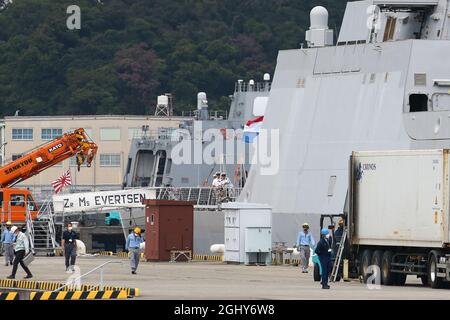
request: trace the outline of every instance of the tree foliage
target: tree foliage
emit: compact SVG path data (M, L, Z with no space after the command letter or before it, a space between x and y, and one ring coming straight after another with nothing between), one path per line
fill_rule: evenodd
M227 96L232 92L236 79L252 79L260 80L265 72L273 73L278 50L296 48L304 41L305 30L309 27L309 12L312 7L319 4L327 7L330 13L330 27L336 29L340 24L345 4L344 0L154 0L18 0L11 1L0 0L0 45L0 115L10 115L19 109L22 115L63 114L95 114L118 113L146 114L153 111L157 95L170 92L175 96L175 111L190 109L195 105L197 91L205 91L214 109L228 108ZM81 8L81 30L70 30L66 27L67 7L74 4Z

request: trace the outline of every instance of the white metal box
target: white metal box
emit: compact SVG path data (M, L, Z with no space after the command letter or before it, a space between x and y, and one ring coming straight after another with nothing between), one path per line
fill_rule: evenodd
M261 252L270 253L272 244L271 241L271 228L245 228L245 239L244 243L245 247L245 253L254 253Z
M272 210L268 205L251 203L235 203L222 203L222 210L224 211L225 241L225 261L235 263L264 263L269 264L271 260L272 229Z
M449 241L449 171L448 150L437 150L379 151L353 153L351 163L350 203L350 230L351 239L353 244L423 247L444 247Z

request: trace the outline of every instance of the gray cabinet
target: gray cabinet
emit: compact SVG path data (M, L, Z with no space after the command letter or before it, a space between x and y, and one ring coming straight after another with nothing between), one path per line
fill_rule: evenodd
M224 226L225 261L229 263L262 264L269 264L271 260L272 234L272 211L270 206L264 204L246 203L227 203L222 205L224 212Z

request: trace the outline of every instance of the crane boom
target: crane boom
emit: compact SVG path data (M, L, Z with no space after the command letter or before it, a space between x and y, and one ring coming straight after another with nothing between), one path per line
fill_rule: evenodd
M96 144L88 139L84 129L80 128L72 132L63 134L63 136L57 138L25 154L20 158L15 160L0 168L0 188L9 188L73 156L75 155L79 172L81 164L85 163L90 167L98 148Z

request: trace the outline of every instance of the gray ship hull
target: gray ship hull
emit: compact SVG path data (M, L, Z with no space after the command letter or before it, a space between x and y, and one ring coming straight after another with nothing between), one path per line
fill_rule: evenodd
M434 40L426 39L408 39L375 43L345 43L339 46L280 51L263 128L280 130L280 164L278 173L270 176L260 174L261 165L253 165L239 201L266 203L273 207L274 217L274 241L294 242L302 223L306 221L311 224L317 236L318 232L319 214L341 214L344 210L348 186L348 163L352 150L420 149L450 147L450 121L449 84L438 79L450 79L450 41L446 39ZM438 102L437 96L442 97Z
M262 129L279 130L279 170L273 175L262 174L264 166L260 164L252 164L249 175L238 201L269 204L273 209L273 241L291 244L295 242L299 230L303 222L310 222L314 235L318 234L319 215L324 214L338 214L344 212L348 183L348 161L353 150L450 148L450 4L449 0L429 1L372 1L348 2L337 46L328 45L330 31L326 25L312 25L307 37L310 48L280 51ZM323 10L318 10L320 16L310 18L326 24L328 17L324 18ZM373 17L368 14L373 3L378 5L378 13ZM217 225L208 225L195 232L199 235ZM378 27L372 26L370 20L378 20Z

